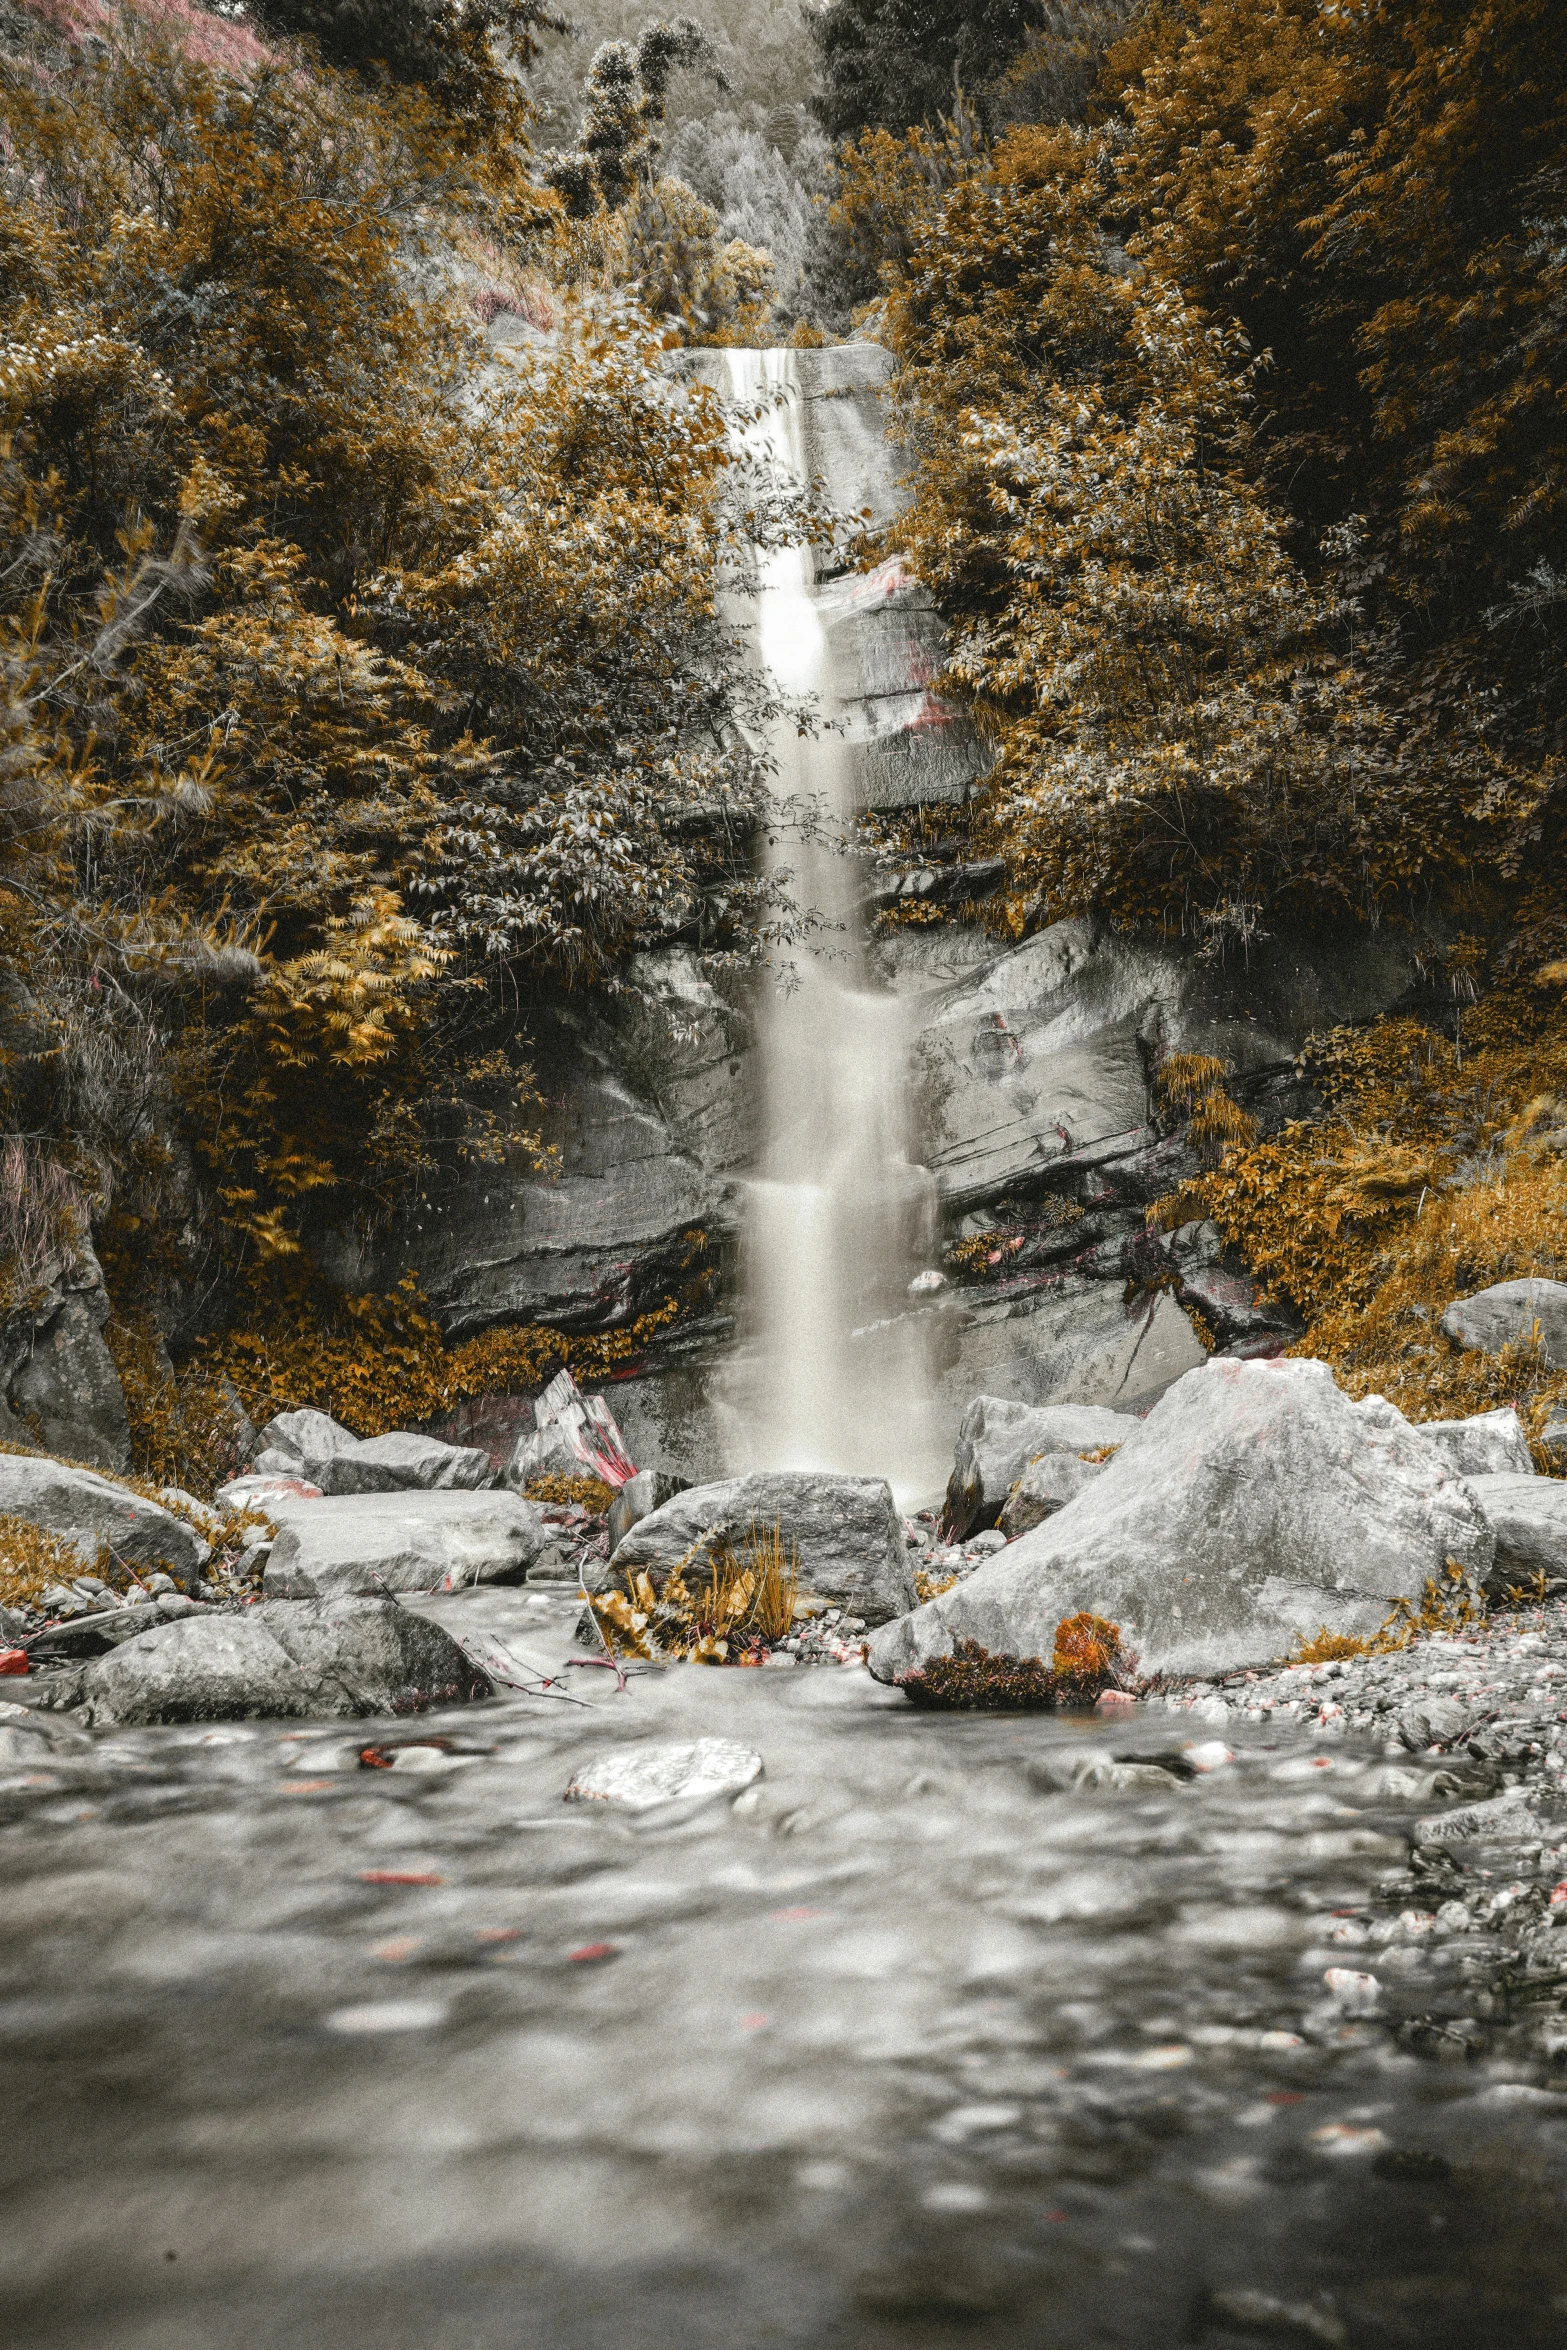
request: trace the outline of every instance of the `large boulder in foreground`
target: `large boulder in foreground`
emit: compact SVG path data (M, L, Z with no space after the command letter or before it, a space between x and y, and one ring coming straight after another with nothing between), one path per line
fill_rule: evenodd
M1534 1276L1498 1283L1449 1304L1441 1319L1441 1332L1464 1350L1498 1354L1508 1345L1528 1338L1537 1323L1547 1365L1553 1369L1567 1368L1567 1283Z
M16 1515L74 1548L86 1573L101 1572L101 1557L139 1572L166 1571L182 1581L195 1576L209 1554L207 1545L182 1518L105 1476L42 1456L0 1453L0 1515Z
M1139 1418L1097 1405L1031 1405L983 1394L971 1402L960 1423L952 1474L947 1488L945 1523L953 1539L960 1540L997 1524L1011 1492L1031 1462L1048 1455L1072 1456L1120 1444L1143 1427Z
M1452 1558L1476 1587L1493 1567L1495 1541L1476 1496L1425 1437L1380 1396L1353 1404L1320 1361L1212 1361L1171 1388L1087 1491L953 1590L882 1630L871 1644L870 1668L881 1680L897 1680L967 1638L995 1654L1050 1657L1059 1619L1085 1609L1115 1621L1146 1672L1210 1672L1272 1661L1321 1628L1356 1636L1374 1634L1400 1599L1419 1600Z
M704 1535L741 1544L751 1528L770 1536L776 1524L785 1547L796 1550L802 1589L841 1605L875 1625L911 1607L915 1594L900 1518L886 1480L804 1471L759 1473L684 1490L633 1525L613 1554L615 1571L647 1571L658 1587Z
M385 1599L341 1598L315 1603L265 1603L242 1614L209 1615L166 1624L90 1663L62 1684L54 1702L79 1707L93 1726L290 1717L324 1718L410 1712L490 1695L490 1682L445 1630Z
M265 1568L264 1587L268 1597L303 1598L379 1591L433 1591L491 1582L521 1582L546 1549L550 1539L541 1506L508 1492L398 1492L267 1504L280 1529Z

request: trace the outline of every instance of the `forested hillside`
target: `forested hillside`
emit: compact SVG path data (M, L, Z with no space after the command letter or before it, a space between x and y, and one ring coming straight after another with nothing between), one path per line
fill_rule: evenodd
M242 1372L244 1331L264 1323L345 1361L364 1316L395 1332L430 1399L507 1374L500 1344L459 1377L411 1303L345 1302L320 1278L314 1235L384 1225L441 1154L528 1156L530 1006L618 981L639 944L674 940L739 968L792 913L759 876L766 776L736 719L751 687L715 616L717 563L757 484L735 479L712 397L668 368L669 346L860 333L887 344L915 502L888 540L953 629L944 693L972 716L994 765L963 818L962 854L1005 861L984 917L1014 939L1075 913L1240 960L1269 935L1405 926L1451 990L1452 1021L1333 1045L1317 1074L1355 1144L1324 1157L1315 1127L1255 1149L1217 1071L1191 1097L1221 1165L1171 1211L1211 1208L1348 1362L1395 1386L1430 1285L1559 1259L1557 1158L1535 1140L1566 1125L1561 512L1567 478L1567 75L1548 0L1006 4L849 0L650 22L635 8L484 5L5 0L3 74L4 894L7 1276L17 1312L98 1237L126 1375L170 1401L166 1352ZM506 1343L531 1373L555 1341L522 1332ZM1484 1163L1500 1187L1484 1210L1459 1171Z
M893 349L917 496L897 539L956 630L945 688L973 711L996 755L975 813L975 845L1006 859L1005 925L1017 936L1070 912L1193 939L1222 960L1275 933L1410 925L1450 980L1454 1015L1442 1031L1406 1022L1325 1044L1314 1071L1345 1144L1306 1126L1253 1151L1214 1071L1191 1096L1223 1165L1170 1211L1210 1210L1314 1323L1306 1345L1363 1383L1424 1402L1454 1371L1418 1327L1455 1287L1565 1264L1556 1140L1567 1095L1563 833L1563 501L1567 488L1567 68L1545 0L1325 8L1300 0L1040 10L990 81L912 123L882 71L918 16L933 39L942 10L838 4L826 11L829 119L863 125L841 156L825 257Z
M288 1308L312 1331L333 1309L313 1270L308 1233L325 1218L375 1224L420 1183L432 1150L527 1152L526 1003L541 989L601 984L642 940L688 935L719 956L748 956L766 917L750 850L764 777L731 721L745 685L714 617L722 429L709 394L675 387L659 363L680 309L743 299L711 214L656 171L658 109L635 74L597 152L579 226L538 169L520 80L547 12L527 4L453 22L435 9L389 70L345 12L269 7L244 25L165 0L120 12L62 5L5 12L0 495L5 507L3 949L9 995L5 1253L10 1304L20 1310L99 1238L126 1374L154 1347ZM341 38L302 53L280 37L326 26Z

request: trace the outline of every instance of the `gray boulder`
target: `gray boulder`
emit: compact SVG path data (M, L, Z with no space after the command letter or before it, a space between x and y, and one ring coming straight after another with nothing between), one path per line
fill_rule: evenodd
M999 1532L1011 1542L1055 1514L1103 1473L1104 1464L1086 1461L1073 1452L1046 1452L1031 1460L1012 1489L998 1519Z
M644 1469L629 1479L616 1495L607 1515L608 1547L611 1556L634 1526L680 1493L690 1489L690 1480L675 1473L656 1469Z
M1459 1742L1466 1734L1474 1717L1474 1708L1453 1699L1436 1696L1422 1699L1403 1710L1397 1722L1399 1737L1407 1749L1418 1752L1437 1746L1448 1748Z
M1117 1622L1145 1672L1210 1672L1272 1661L1324 1627L1354 1636L1372 1635L1402 1598L1415 1601L1454 1559L1473 1589L1493 1567L1495 1541L1473 1489L1450 1471L1437 1448L1380 1396L1356 1405L1340 1392L1326 1363L1281 1359L1263 1362L1216 1360L1178 1382L1085 1493L952 1590L881 1631L870 1644L871 1670L893 1682L968 1638L995 1654L1050 1657L1058 1621L1085 1608Z
M323 1495L336 1496L415 1490L432 1491L475 1491L492 1483L489 1454L481 1448L456 1446L431 1437L410 1432L394 1432L339 1448L322 1463L319 1481Z
M277 1415L260 1431L261 1448L251 1465L251 1474L301 1478L325 1491L322 1475L328 1461L356 1446L360 1440L328 1414L312 1409L301 1409Z
M80 1726L36 1707L0 1702L0 1771L15 1768L31 1769L51 1759L78 1756L91 1752L92 1740Z
M141 1571L163 1569L182 1581L196 1574L208 1554L207 1546L184 1520L108 1477L42 1456L0 1453L0 1515L18 1515L74 1548L85 1570L96 1571L103 1552L119 1564Z
M1554 1824L1533 1807L1532 1792L1519 1786L1496 1796L1417 1820L1414 1832L1419 1845L1464 1841L1513 1843L1538 1841Z
M431 1591L489 1582L520 1582L545 1551L549 1542L541 1506L509 1493L403 1492L266 1504L280 1529L265 1568L264 1589L269 1597L302 1598L383 1590Z
M1567 1283L1532 1277L1498 1283L1450 1304L1441 1318L1441 1332L1464 1350L1496 1354L1511 1343L1527 1338L1537 1322L1547 1365L1553 1369L1567 1367Z
M1542 1574L1550 1585L1567 1583L1567 1481L1541 1477L1531 1471L1527 1474L1505 1473L1474 1475L1468 1480L1494 1533L1496 1549L1490 1588L1499 1595L1516 1586L1530 1586Z
M723 1536L738 1544L752 1527L768 1535L777 1524L784 1542L796 1550L802 1589L842 1605L869 1623L882 1623L912 1604L915 1592L900 1519L886 1480L811 1472L766 1472L684 1490L633 1526L616 1548L616 1570L648 1572L658 1587L703 1536Z
M946 1491L946 1523L953 1539L964 1540L971 1534L996 1525L1010 1493L1032 1459L1044 1455L1076 1454L1123 1443L1143 1428L1141 1420L1098 1404L1031 1406L993 1395L980 1395L970 1404L960 1424L953 1471Z
M521 1495L531 1480L548 1476L576 1479L590 1473L574 1449L564 1428L553 1422L543 1428L529 1426L520 1431L501 1474L501 1483Z
M1498 1474L1532 1477L1535 1472L1527 1438L1516 1412L1508 1407L1456 1420L1419 1423L1421 1434L1435 1444L1450 1468L1459 1476L1474 1477Z
M238 1615L212 1615L164 1625L80 1669L59 1692L55 1702L74 1705L93 1726L286 1717L353 1717L386 1712L403 1713L488 1696L491 1684L446 1631L386 1599L341 1598L306 1604L270 1603Z

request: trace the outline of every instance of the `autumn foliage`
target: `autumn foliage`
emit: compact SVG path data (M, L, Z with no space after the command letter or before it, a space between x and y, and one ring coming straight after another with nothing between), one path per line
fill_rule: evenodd
M769 901L751 856L766 777L733 721L744 684L713 600L723 535L724 423L712 394L665 371L666 329L611 272L560 294L556 333L492 349L486 328L508 284L536 283L564 235L559 199L529 176L524 110L478 34L526 36L540 9L467 10L455 50L443 10L403 10L403 68L335 52L365 12L263 9L260 36L169 0L116 11L61 3L25 15L0 57L0 519L0 960L9 974L8 1123L27 1129L87 1199L130 1290L156 1266L195 1289L308 1253L314 1216L374 1224L447 1150L532 1152L525 1014L542 991L603 981L635 946L680 936L720 959L752 955ZM499 295L474 303L476 223ZM507 104L505 140L473 136ZM305 52L272 35L313 30Z
M1016 930L1089 908L1233 949L1268 922L1379 920L1459 904L1492 920L1557 860L1562 734L1560 533L1567 450L1563 378L1567 81L1545 0L1322 8L1307 0L1210 0L1199 9L1146 8L1111 48L1082 118L1017 124L976 162L932 173L933 133L867 134L840 166L842 237L880 247L880 319L895 351L918 496L897 536L955 627L947 690L967 700L996 752L984 814L1009 867L1008 917ZM897 185L898 219L879 237L880 188Z

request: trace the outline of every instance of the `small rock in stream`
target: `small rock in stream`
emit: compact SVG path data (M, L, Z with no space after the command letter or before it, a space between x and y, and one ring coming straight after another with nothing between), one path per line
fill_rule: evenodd
M692 1741L667 1742L628 1749L595 1759L574 1776L564 1795L567 1802L600 1802L635 1811L649 1810L664 1803L702 1801L741 1791L763 1773L762 1757L730 1740L705 1738Z

